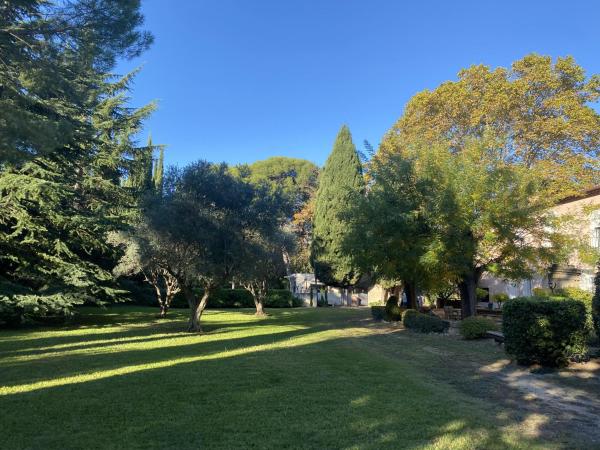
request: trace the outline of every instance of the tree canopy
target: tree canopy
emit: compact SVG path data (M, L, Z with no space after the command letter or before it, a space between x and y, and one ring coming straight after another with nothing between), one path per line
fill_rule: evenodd
M272 190L280 192L284 202L283 207L288 219L285 225L287 230L294 238L294 245L286 247L284 254L288 272L307 272L311 270L310 257L310 247L312 240L312 222L319 169L314 163L304 159L283 157L273 157L246 165L234 167L234 172L254 184L266 184L271 186Z
M500 67L493 70L484 65L473 66L460 72L457 81L447 81L434 90L426 90L415 95L408 103L402 116L387 134L381 146L381 154L393 153L416 142L446 142L451 152L460 152L472 139L497 138L496 150L507 163L525 165L553 184L548 191L560 197L579 192L582 186L598 183L600 140L600 115L592 106L600 97L600 75L586 76L585 71L570 57L556 59L536 54L530 54L512 64L510 69Z
M437 260L444 260L459 280L464 315L474 314L476 286L483 272L492 272L503 278L520 279L542 270L552 262L558 263L572 245L560 225L548 210L567 195L580 192L598 180L598 163L600 116L590 105L599 99L599 76L586 78L583 69L570 58L558 58L554 63L550 58L532 54L514 63L510 70L500 68L492 71L487 66L475 66L460 72L458 81L448 82L433 90L420 93L410 100L403 115L387 134L375 158L381 166L392 162L393 157L411 161L417 179L426 187L421 208L431 241L438 243Z

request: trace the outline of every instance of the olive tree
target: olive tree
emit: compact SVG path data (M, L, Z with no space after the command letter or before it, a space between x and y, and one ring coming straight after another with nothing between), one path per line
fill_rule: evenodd
M225 164L216 164L200 161L180 169L170 168L164 180L163 196L152 197L144 210L150 227L160 238L159 243L164 249L170 274L175 277L190 307L189 331L201 331L201 316L211 297L222 285L244 272L246 265L249 273L253 273L252 263L257 262L250 257L257 245L256 235L267 242L279 225L279 212L276 193L253 185L239 177L234 176ZM262 249L260 255L265 264L264 254ZM246 282L250 282L250 277L242 277ZM281 246L278 250L281 256Z
M286 273L286 269L282 251L282 248L287 248L284 232L274 229L266 233L262 232L252 231L247 234L245 244L242 250L236 278L242 286L252 294L256 309L256 315L265 316L264 305L270 286L282 278Z
M141 274L144 280L153 287L160 310L160 317L165 318L174 297L181 289L178 279L172 272L171 267L168 243L162 242L161 238L143 223L138 225L131 231L122 231L110 233L108 237L108 243L123 248L123 253L113 271L116 276L131 276Z

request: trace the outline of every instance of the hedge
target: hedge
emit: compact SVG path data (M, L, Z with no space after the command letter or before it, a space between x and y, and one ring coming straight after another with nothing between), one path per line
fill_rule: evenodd
M255 306L253 298L250 292L244 289L228 289L224 288L215 292L208 302L207 308L212 309L235 308L254 308ZM282 308L299 307L303 304L301 300L294 297L290 291L286 289L272 289L268 291L264 306L267 308ZM173 299L172 308L187 308L188 304L183 295L179 294ZM198 289L197 295L201 295L202 291ZM154 305L156 305L156 299L154 299Z
M404 312L402 321L405 327L412 330L424 333L444 333L449 327L449 323L432 314L424 314L412 309L409 309Z
M291 292L287 289L271 289L268 293L265 302L265 307L270 308L286 308L299 307L303 306L303 301L293 296Z
M479 339L485 337L487 331L494 331L498 330L497 324L491 318L471 316L460 321L459 330L462 337L469 340L474 339Z
M563 299L559 301L536 297L522 297L509 300L503 307L503 331L505 339L505 351L515 357L519 364L530 364L537 363L544 366L561 367L568 365L570 358L584 355L587 351L586 342L589 333L588 320L584 304L580 301L572 299Z

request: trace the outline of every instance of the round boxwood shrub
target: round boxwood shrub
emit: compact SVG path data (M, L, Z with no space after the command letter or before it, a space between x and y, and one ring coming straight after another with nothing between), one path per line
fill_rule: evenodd
M443 333L448 329L449 323L432 314L427 314L421 313L413 309L409 309L404 312L402 320L405 327L412 330L424 333Z
M469 340L474 339L479 339L485 337L487 331L497 331L498 327L494 321L485 317L472 316L466 318L460 322L459 329L460 333L464 338Z
M386 320L391 321L400 321L402 318L402 314L403 310L398 304L398 299L396 296L392 296L387 300L385 308L386 316Z
M570 358L584 355L587 351L586 342L589 332L588 321L585 305L580 301L569 299L564 299L560 301L535 297L522 297L508 300L503 308L503 328L506 352L514 356L519 364L529 364L538 363L544 366L561 367L568 365Z

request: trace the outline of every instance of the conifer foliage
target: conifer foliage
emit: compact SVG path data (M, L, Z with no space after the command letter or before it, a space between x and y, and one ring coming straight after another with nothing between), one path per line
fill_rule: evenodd
M355 283L358 279L359 275L351 256L344 249L344 241L350 225L345 216L350 209L356 196L364 194L365 186L360 158L352 139L349 129L345 124L340 130L336 138L333 149L326 162L319 179L319 185L316 197L312 251L312 260L318 279L330 285L347 286Z
M0 7L0 51L7 64L0 65L0 211L0 324L69 316L74 305L89 302L97 303L117 298L119 294L110 272L115 250L106 243L106 233L124 226L130 219L135 202L132 191L123 187L121 181L131 170L131 159L138 151L134 138L155 106L133 109L127 106L129 85L134 73L118 79L108 73L117 57L137 55L152 39L138 28L142 21L137 0L50 2L33 0L21 2L1 2Z

